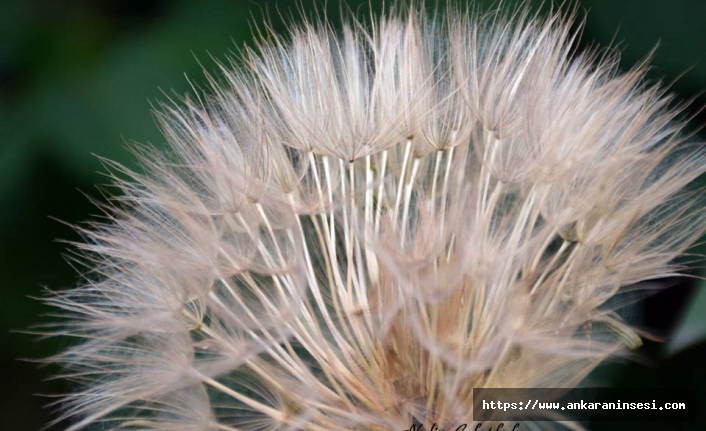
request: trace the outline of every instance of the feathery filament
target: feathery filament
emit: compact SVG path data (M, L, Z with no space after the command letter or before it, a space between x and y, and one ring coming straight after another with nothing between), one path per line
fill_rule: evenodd
M293 29L289 39L272 38L244 55L243 65L222 66L225 83L214 83L212 93L164 106L159 118L172 152L143 154L150 173L119 182L125 197L107 208L111 221L88 228L84 249L91 268L84 286L49 299L71 317L63 330L84 340L58 357L82 388L66 400L66 415L79 417L69 431L106 421L117 429L200 430L405 430L415 421L447 427L472 421L472 387L568 387L577 384L603 360L639 343L639 336L611 309L611 301L629 285L679 274L685 269L674 261L703 233L706 220L697 191L688 187L706 168L703 148L688 142L667 95L644 84L642 68L619 75L615 55L569 55L575 35L563 19L457 13L431 18L415 9L381 18L369 27L353 22L336 33L323 22Z

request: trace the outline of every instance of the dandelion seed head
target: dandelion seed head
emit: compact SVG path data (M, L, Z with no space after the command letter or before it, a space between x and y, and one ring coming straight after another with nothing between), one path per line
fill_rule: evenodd
M337 32L323 21L292 29L289 38L264 37L256 50L245 50L240 63L221 64L222 81L212 80L212 91L164 105L157 116L171 149L166 153L147 151L140 155L149 172L117 181L125 196L105 207L109 220L86 229L83 249L89 268L83 286L48 299L68 313L61 332L83 340L57 357L81 388L65 399L65 417L77 417L69 431L104 422L111 429L214 430L406 430L414 421L448 426L472 422L473 387L571 387L602 362L639 342L638 334L617 315L610 302L631 285L680 274L686 269L675 260L704 233L706 222L699 191L689 185L706 170L704 148L687 140L677 110L663 91L645 84L644 67L620 74L615 53L573 55L570 17L452 11L431 16L412 8L383 16L368 25L350 21Z

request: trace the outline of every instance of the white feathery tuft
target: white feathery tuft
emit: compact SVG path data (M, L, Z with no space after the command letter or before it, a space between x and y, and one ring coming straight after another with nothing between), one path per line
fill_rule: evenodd
M350 21L338 32L322 22L293 29L289 38L265 37L256 51L244 51L241 64L222 65L223 83L213 82L212 92L164 106L158 117L172 151L141 154L149 173L118 181L124 196L106 208L110 220L86 228L85 256L90 269L82 286L49 299L69 317L58 332L82 340L57 357L80 388L66 398L64 416L77 418L68 431L103 422L110 429L187 431L284 430L330 431L407 429L414 421L446 427L472 422L472 387L572 387L603 361L641 343L638 334L614 312L615 298L638 283L682 274L686 268L676 260L706 231L703 195L690 184L706 170L704 146L689 142L668 95L644 82L644 67L620 74L615 53L571 55L575 35L565 17L448 12L431 17L416 8L383 16L370 25Z

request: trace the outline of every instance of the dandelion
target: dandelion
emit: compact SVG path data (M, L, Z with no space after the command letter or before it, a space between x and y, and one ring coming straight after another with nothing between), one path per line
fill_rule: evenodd
M65 399L64 417L76 417L68 431L99 424L113 430L407 430L413 423L436 424L441 428L472 422L472 387L572 387L607 358L639 345L640 336L615 313L622 294L647 281L683 274L685 266L676 259L704 233L706 214L700 210L700 192L690 184L706 170L705 151L686 136L680 114L664 91L645 83L644 65L621 75L614 51L573 54L570 18L497 13L451 12L430 16L415 7L382 16L369 25L351 21L336 32L323 19L292 29L288 39L267 34L256 49L243 51L240 61L221 65L221 80L211 78L212 90L165 104L158 115L170 152L142 151L147 174L114 175L123 196L105 207L108 220L83 229L87 242L81 245L88 267L82 286L49 299L69 316L59 331L83 341L57 357L79 388Z

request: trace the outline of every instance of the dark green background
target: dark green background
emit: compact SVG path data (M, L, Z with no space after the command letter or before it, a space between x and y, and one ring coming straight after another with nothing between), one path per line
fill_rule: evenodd
M0 429L10 431L39 430L53 415L41 406L52 400L32 395L39 393L58 393L66 389L57 381L43 381L56 370L17 359L46 357L68 342L61 340L36 341L36 337L15 332L47 320L48 309L31 297L41 295L42 288L63 289L76 284L75 271L61 258L68 248L56 239L77 240L72 230L49 216L74 224L98 214L82 193L101 199L94 184L108 181L98 173L103 170L93 153L134 167L134 161L125 144L131 141L164 145L150 113L151 103L165 98L160 91L184 93L190 90L184 74L196 83L204 81L199 62L213 71L210 55L222 60L226 52L252 42L252 28L261 25L265 9L271 13L276 31L283 30L277 11L292 11L294 1L184 0L103 1L93 0L0 0L0 278L3 287L0 311ZM694 125L706 126L706 115L698 111L706 101L700 94L706 89L706 0L588 0L578 3L587 15L582 47L619 42L625 69L641 60L659 43L649 77L671 83L678 100L691 100L689 113L695 116ZM666 355L664 347L649 342L644 351L644 363L631 363L614 366L603 374L615 385L706 385L704 343L698 342L674 355ZM690 317L678 330L695 340L702 340L706 321L704 302L694 302L695 283L684 283L637 308L642 325L661 335L673 335L685 307L691 306ZM349 1L351 8L367 7L368 1ZM311 9L312 1L302 0L303 9ZM337 1L329 1L328 9L336 10ZM371 0L373 10L383 2Z

